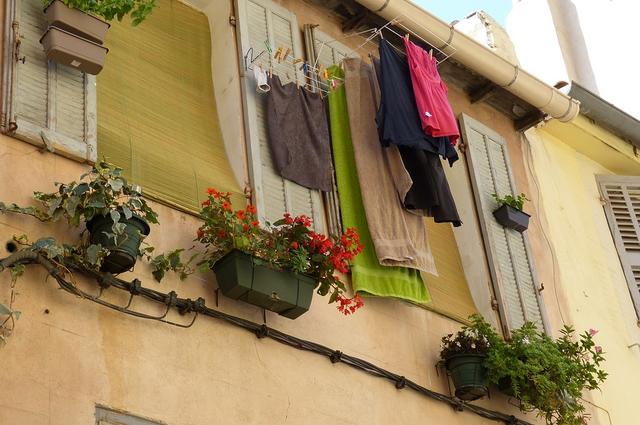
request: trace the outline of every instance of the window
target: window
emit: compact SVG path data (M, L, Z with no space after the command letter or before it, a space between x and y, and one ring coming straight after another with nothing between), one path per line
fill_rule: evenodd
M165 425L161 422L158 422L121 412L97 405L95 414L96 420L96 425Z
M304 77L303 72L290 62L276 62L266 46L275 50L279 47L290 50L295 58L303 57L300 32L295 15L269 0L237 0L238 23L237 27L239 40L244 113L249 161L249 169L260 219L273 222L281 218L285 210L295 215L304 214L314 219L315 231L324 231L324 220L322 200L320 191L310 190L280 177L273 164L268 141L265 98L256 93L252 72L245 67L245 56L256 59L252 66L261 66L266 70L273 65L273 72L279 76L284 83L295 81L303 83Z
M596 176L602 198L605 202L604 208L607 219L622 266L636 312L640 318L640 177L610 176Z
M497 205L491 194L496 193L501 196L518 193L512 173L505 140L497 133L469 117L463 114L460 119L463 139L466 145L466 154L473 190L491 275L499 307L499 311L506 335L512 330L523 325L525 321L532 321L542 329L549 330L533 262L527 234L504 228L494 218L492 213Z
M3 77L3 96L2 127L3 131L25 141L80 161L96 161L96 100L95 77L66 66L47 61L44 51L39 41L47 26L42 10L43 5L41 0L8 0L5 28L13 30L5 33L5 67Z
M198 211L209 187L233 193L234 205L239 207L244 200L242 192L232 172L223 142L214 95L211 65L211 36L207 17L202 13L176 0L158 0L158 6L142 25L134 27L126 20L121 23L114 21L107 35L107 46L110 50L103 70L98 76L98 154L124 169L127 177L142 187L146 196L185 210Z

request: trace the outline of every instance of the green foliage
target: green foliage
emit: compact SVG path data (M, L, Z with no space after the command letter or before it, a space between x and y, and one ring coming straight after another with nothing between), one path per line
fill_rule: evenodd
M594 330L585 331L576 339L573 327L565 326L561 331L561 336L555 340L536 328L535 324L529 322L512 332L512 340L504 342L498 335L480 316L470 316L472 324L464 327L455 336L451 334L443 338L443 348L440 356L445 359L454 354L467 353L486 354L484 365L487 369L489 382L497 385L504 391L520 400L520 408L524 411L537 410L538 415L544 418L547 424L568 425L582 425L586 423L587 417L584 406L580 402L584 390L596 390L608 375L600 366L604 360L601 347L594 345L593 336L598 332Z
M448 334L442 338L441 359L446 360L455 354L483 354L487 355L488 353L503 342L492 326L479 315L476 314L469 317L472 325L465 325L455 334Z
M184 280L191 274L195 272L192 264L199 254L194 254L185 262L182 261L181 254L186 250L182 249L178 249L157 255L153 256L152 254L156 248L149 246L141 249L139 255L150 263L152 267L152 274L157 282L161 282L167 271L172 271L178 274L180 280Z
M57 191L49 193L34 192L34 198L41 203L41 207L20 207L15 204L7 205L0 202L0 212L9 212L30 215L42 221L57 221L63 218L72 226L79 227L82 221L87 222L96 216L110 216L113 222L112 230L114 235L121 236L124 232L125 224L120 222L122 217L129 219L135 214L152 223L158 223L157 215L137 191L135 187L129 184L122 174L124 170L102 160L88 172L82 175L79 182L73 181L69 183L56 183Z
M519 195L515 196L508 194L503 197L499 197L496 193L491 194L500 206L501 206L506 204L522 212L524 205L525 201L530 201L523 192Z
M131 16L132 25L137 26L152 12L156 5L156 0L62 0L65 5L102 18L107 21L112 21L115 17L120 22L126 14ZM49 4L51 0L44 0L45 6Z

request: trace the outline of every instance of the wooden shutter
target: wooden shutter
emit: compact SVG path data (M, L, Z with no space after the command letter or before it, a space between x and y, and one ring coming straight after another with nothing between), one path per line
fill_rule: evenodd
M637 313L640 318L640 177L612 176L596 176L602 198L605 202L604 209L629 288L632 300Z
M6 47L11 54L6 55L5 83L10 85L10 89L5 91L5 121L3 125L5 130L21 139L40 146L45 145L48 149L80 161L96 161L96 116L95 77L81 72L73 68L47 61L43 48L39 41L46 30L46 22L43 12L43 3L39 0L7 0L13 3L9 4L6 25L14 30L8 32Z
M541 329L549 331L546 316L543 307L527 235L502 227L495 219L492 213L498 206L492 196L493 192L501 196L518 193L512 173L505 140L492 130L463 114L461 118L462 132L466 146L466 155L469 166L476 204L495 292L498 300L501 318L507 334L513 329L520 327L527 321L535 322Z
M303 84L304 78L301 70L289 63L273 61L273 54L267 50L267 45L275 52L278 47L290 48L293 52L294 57L302 57L302 49L300 32L295 14L268 0L236 0L236 7L239 22L237 26L239 42L245 125L250 165L250 172L255 200L260 218L272 222L281 218L283 213L287 211L295 215L304 214L313 218L317 232L325 230L321 196L319 191L308 189L280 177L273 164L268 141L266 110L266 97L256 93L253 72L249 69L260 65L266 70L273 65L273 72L279 76L284 84L293 80ZM251 58L258 58L251 64Z
M345 45L337 41L327 34L319 30L316 25L304 24L304 31L307 57L309 61L318 72L342 61L345 57L358 56L355 52ZM333 188L332 192L323 193L323 197L327 210L327 225L329 233L339 234L343 231L342 227L337 186L335 180L335 176L332 172L332 184ZM316 88L320 86L321 76L316 72L309 73L310 83Z

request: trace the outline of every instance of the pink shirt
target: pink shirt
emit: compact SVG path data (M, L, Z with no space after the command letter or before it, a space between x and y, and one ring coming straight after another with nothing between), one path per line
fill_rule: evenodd
M456 120L447 96L448 89L438 73L436 58L429 58L429 53L406 38L404 40L416 102L421 121L422 127L426 134L436 137L448 136L452 145L455 145L457 140L460 136Z

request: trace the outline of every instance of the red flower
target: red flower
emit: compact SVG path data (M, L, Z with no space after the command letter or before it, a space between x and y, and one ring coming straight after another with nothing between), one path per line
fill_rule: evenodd
M199 239L203 237L204 237L204 232L202 228L199 228L197 231L197 238Z
M218 237L222 238L226 237L226 232L223 230L219 230L218 233Z
M208 206L211 205L211 201L208 199L202 202L203 207L204 206Z
M259 225L259 221L255 220L254 219L251 223L252 226L254 227L258 227Z
M250 228L250 226L246 224L244 224L243 227L243 231L245 231L245 232L249 230Z
M290 245L292 249L298 249L299 247L299 246L298 242L294 241L290 243L292 244Z
M245 211L243 210L238 210L236 211L236 215L240 220L244 220L245 218Z
M232 211L232 207L230 203L228 202L224 202L222 206L223 209L227 211Z
M213 195L214 196L218 194L218 192L213 188L208 188L207 191L209 195Z
M252 214L256 214L257 210L255 206L250 204L250 205L247 206L246 211L248 213Z
M294 221L291 217L290 213L285 213L283 216L286 224L292 224Z

